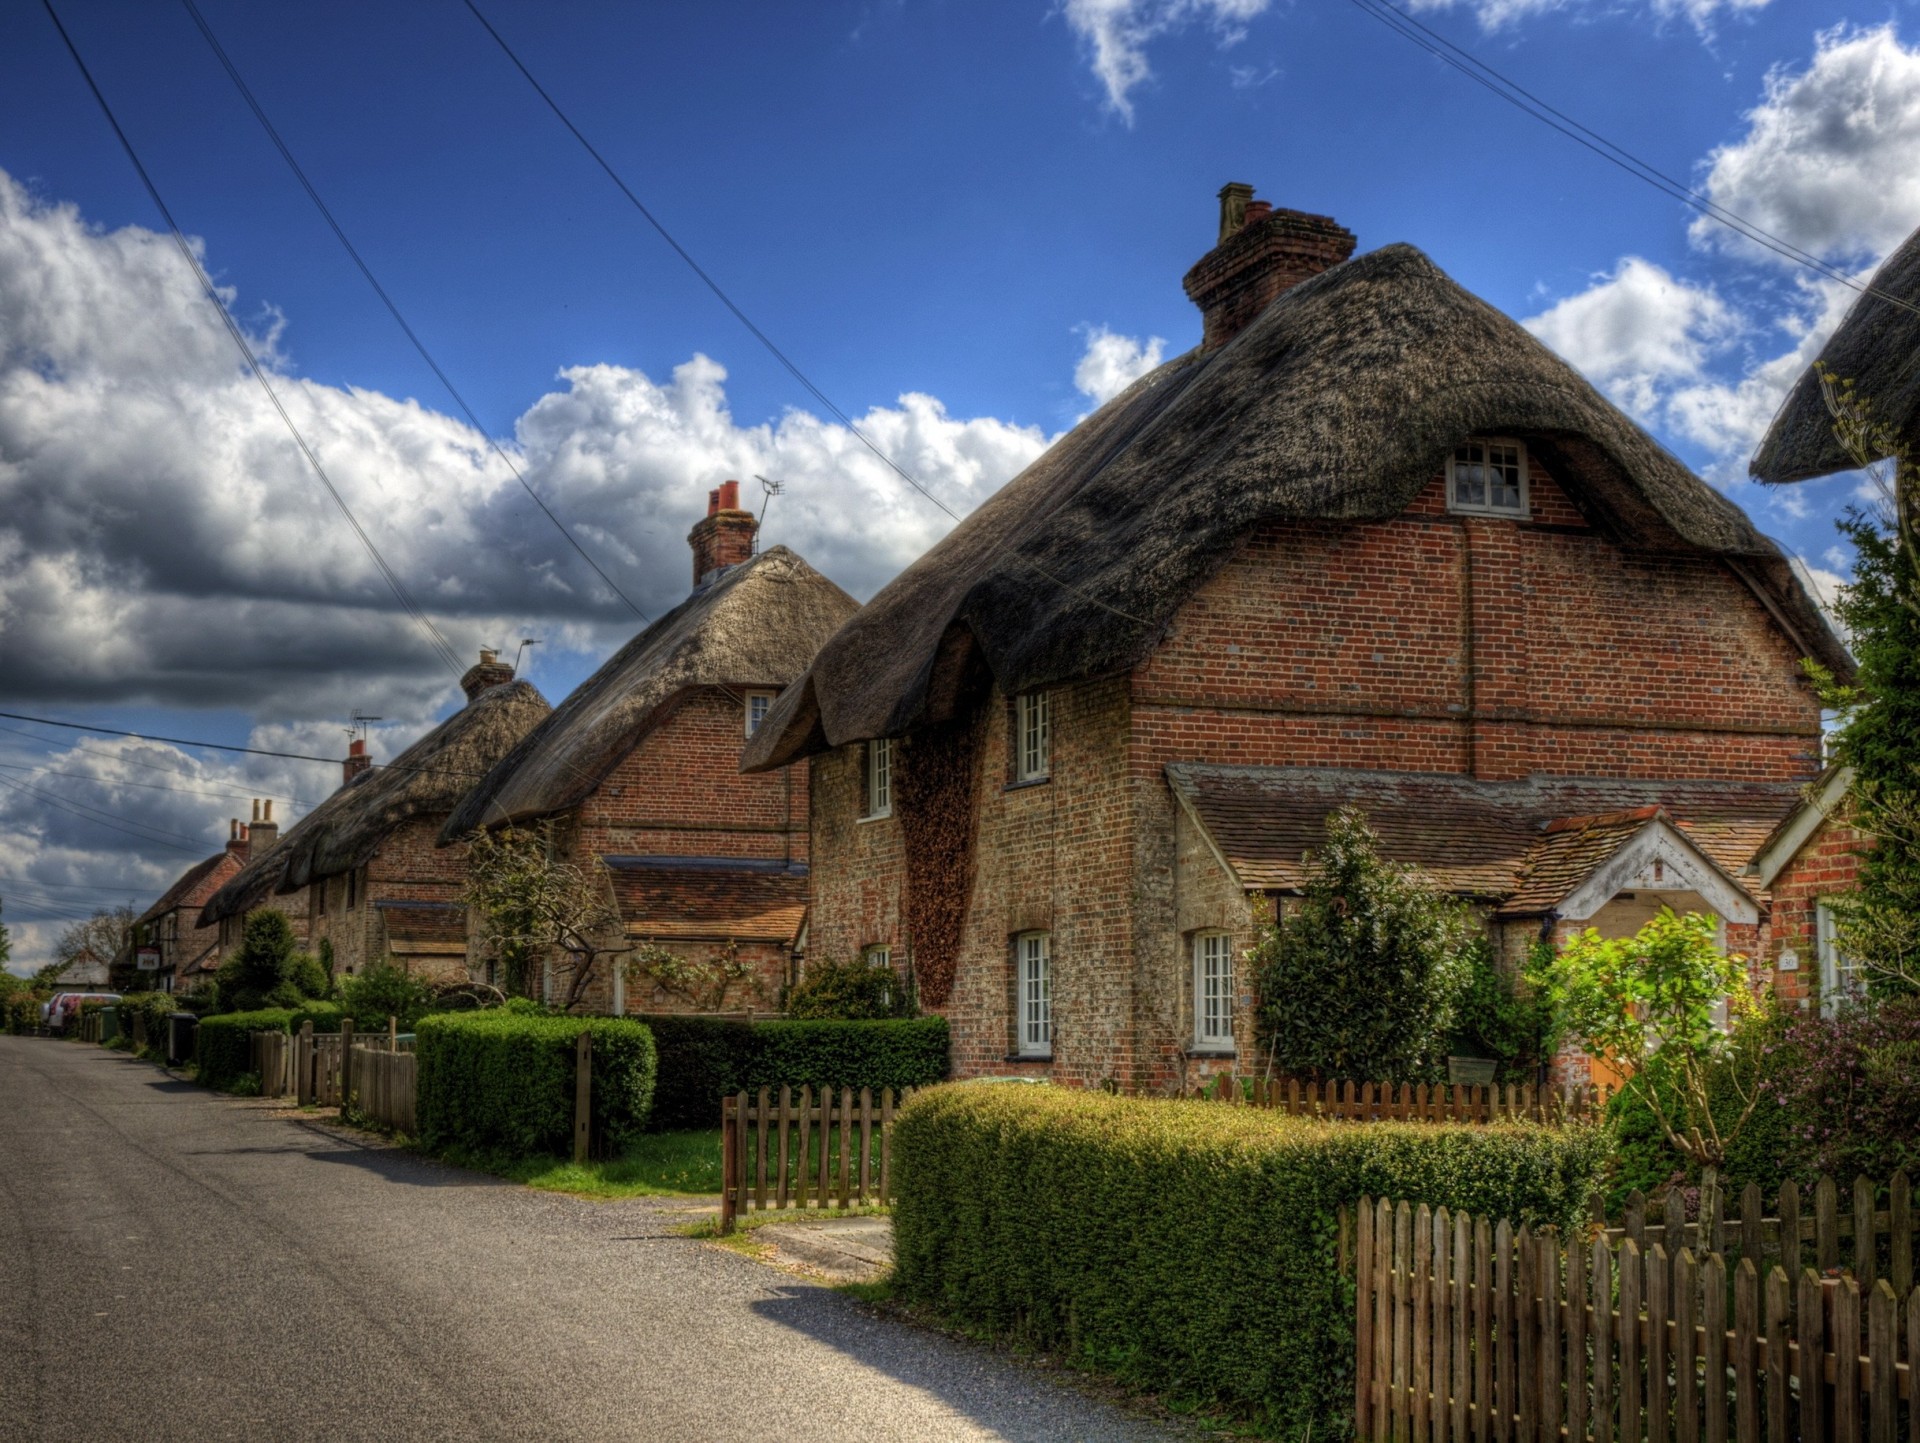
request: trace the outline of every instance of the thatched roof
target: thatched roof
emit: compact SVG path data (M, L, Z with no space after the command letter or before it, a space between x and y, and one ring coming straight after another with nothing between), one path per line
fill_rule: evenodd
M858 603L788 548L778 545L723 573L623 646L468 793L443 830L442 842L450 842L479 829L551 815L580 803L665 713L666 706L691 687L714 686L779 689L804 672L821 645L856 612Z
M411 819L445 816L500 758L551 712L548 703L530 683L513 681L484 691L388 763L360 773L293 826L260 858L254 860L209 900L201 918L207 923L246 911L274 892L289 893L364 864L392 829Z
M1871 403L1873 416L1889 423L1906 441L1920 448L1920 231L1916 231L1884 262L1817 358L1839 380L1852 380L1858 398ZM1855 468L1857 463L1837 444L1817 373L1811 366L1799 379L1781 407L1750 464L1751 474L1763 481L1780 483L1805 480Z
M1723 555L1816 658L1846 675L1852 665L1781 553L1734 504L1700 480L1518 324L1458 286L1417 249L1395 244L1335 267L1285 293L1224 347L1174 359L1087 418L886 587L822 649L805 679L783 696L744 757L748 770L764 770L846 742L900 733L953 714L964 677L977 659L1008 692L1127 670L1150 652L1178 607L1228 559L1252 527L1277 518L1368 522L1398 515L1441 468L1452 446L1471 433L1520 435L1594 523L1638 551Z

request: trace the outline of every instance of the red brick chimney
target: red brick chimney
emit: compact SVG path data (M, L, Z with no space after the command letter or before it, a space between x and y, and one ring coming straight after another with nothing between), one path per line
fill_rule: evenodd
M254 799L253 804L253 817L251 823L242 831L247 840L249 859L262 855L273 846L277 839L279 827L272 817L272 799Z
M1275 298L1299 283L1349 259L1355 249L1356 237L1329 217L1273 207L1267 202L1253 200L1253 186L1232 182L1220 190L1220 231L1218 245L1191 268L1182 282L1186 294L1202 311L1204 320L1203 349L1212 350L1224 345L1255 319Z
M230 820L230 835L225 850L234 855L243 863L248 859L249 839L247 829L236 817Z
M361 738L350 739L348 756L343 760L343 784L352 782L354 778L371 768L372 764L365 739Z
M494 687L512 682L516 675L513 667L498 660L496 650L482 647L479 652L479 662L464 674L460 683L470 704L484 692Z
M690 531L688 539L693 551L694 587L698 587L724 569L747 561L753 556L758 523L752 513L739 508L739 481L730 479L709 494L709 513Z

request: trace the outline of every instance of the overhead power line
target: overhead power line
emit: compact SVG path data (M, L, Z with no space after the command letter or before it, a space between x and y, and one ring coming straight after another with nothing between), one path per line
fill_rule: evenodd
M352 242L291 151L215 35L194 0L180 1L255 117L347 253L404 334L487 445L570 546L609 589L634 615L647 622L647 614L619 587L524 476L504 449L499 445L422 340Z
M908 472L885 451L843 410L757 325L658 218L554 98L472 0L462 2L539 97L631 205L722 304L815 401L852 434L883 465L957 524L964 518ZM1013 552L1013 560L1099 609L1131 621L1151 626L1153 620L1131 614L1093 596L1032 560ZM1010 549L1011 539L1002 541L993 554Z
M36 798L42 802L85 821L122 833L151 846L159 846L197 856L205 855L205 845L189 845L167 840L166 836L185 836L177 833L156 834L159 829L145 828L142 824L124 825L111 814L100 814L97 809L84 808L32 787L0 776L0 786Z
M1532 118L1544 124L1613 165L1757 245L1855 291L1920 315L1920 307L1862 282L1811 253L1721 205L1565 113L1396 6L1389 0L1349 0L1357 9Z
M41 2L79 72L169 230L171 237L255 378L298 447L375 564L395 598L420 627L440 657L457 678L465 671L456 652L428 615L413 602L393 570L353 512L286 409L251 344L226 307L88 67L50 0Z
M186 747L202 748L256 756L324 763L336 767L341 765L342 758L255 748L203 740L177 738L1 711L0 718L29 722L34 724ZM403 767L395 763L371 763L376 768L412 772L477 777L484 774L443 768Z
M225 800L256 800L266 795L262 792L234 793L170 786L165 784L140 782L126 779L78 773L21 763L0 762L0 769L30 772L33 777L56 777L77 780L105 787L128 787L169 792ZM299 798L275 796L273 800L285 800L296 806L309 807L315 803ZM31 735L11 728L0 728L16 735Z

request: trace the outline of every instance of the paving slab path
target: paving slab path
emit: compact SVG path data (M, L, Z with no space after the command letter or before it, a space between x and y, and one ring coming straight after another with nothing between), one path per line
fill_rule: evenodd
M779 1439L1145 1443L1190 1435L1091 1398L1039 1370L876 1314L847 1297L674 1233L685 1212L648 1201L596 1204L530 1190L295 1119L268 1103L220 1098L125 1055L54 1040L0 1036L0 1440L384 1440L633 1439L692 1443Z

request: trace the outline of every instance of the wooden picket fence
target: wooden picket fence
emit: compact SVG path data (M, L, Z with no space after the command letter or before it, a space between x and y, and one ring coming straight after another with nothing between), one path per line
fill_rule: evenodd
M1920 1443L1920 1290L1911 1286L1911 1216L1902 1242L1890 1206L1885 1227L1868 1221L1868 1273L1824 1275L1802 1264L1797 1245L1764 1269L1765 1239L1731 1268L1723 1250L1697 1254L1683 1231L1703 1226L1669 1214L1659 1227L1680 1244L1671 1255L1657 1239L1643 1247L1626 1225L1573 1240L1443 1209L1364 1199L1342 1233L1351 1237L1356 1297L1355 1435L1365 1443L1552 1443L1561 1439L1616 1443ZM1862 1180L1864 1217L1871 1217L1875 1188ZM1817 1219L1799 1238L1822 1246ZM1903 1174L1888 1191L1891 1198L1909 1193ZM1776 1217L1772 1237L1792 1238ZM1878 1273L1882 1236L1889 1269Z
M755 1096L744 1091L722 1099L723 1186L720 1231L731 1232L739 1212L771 1209L846 1208L857 1204L886 1203L892 1199L891 1136L895 1112L913 1092L882 1090L877 1105L871 1088L819 1091L782 1085L776 1094L763 1086Z
M1225 1074L1191 1088L1189 1098L1267 1108L1291 1114L1354 1121L1417 1121L1483 1123L1512 1120L1558 1123L1597 1118L1606 1106L1607 1094L1591 1085L1564 1090L1523 1086L1418 1085L1350 1082L1321 1084L1294 1078L1235 1077Z
M410 1047L411 1039L397 1034L392 1017L385 1032L356 1033L352 1019L346 1019L339 1033L315 1033L311 1021L303 1023L300 1032L261 1031L250 1034L250 1069L259 1076L262 1097L292 1097L298 1105L340 1108L343 1102L343 1062L364 1049L393 1053Z
M410 1136L416 1132L416 1110L417 1058L411 1050L390 1050L383 1046L361 1043L353 1048L351 1075L351 1098L343 1111Z

